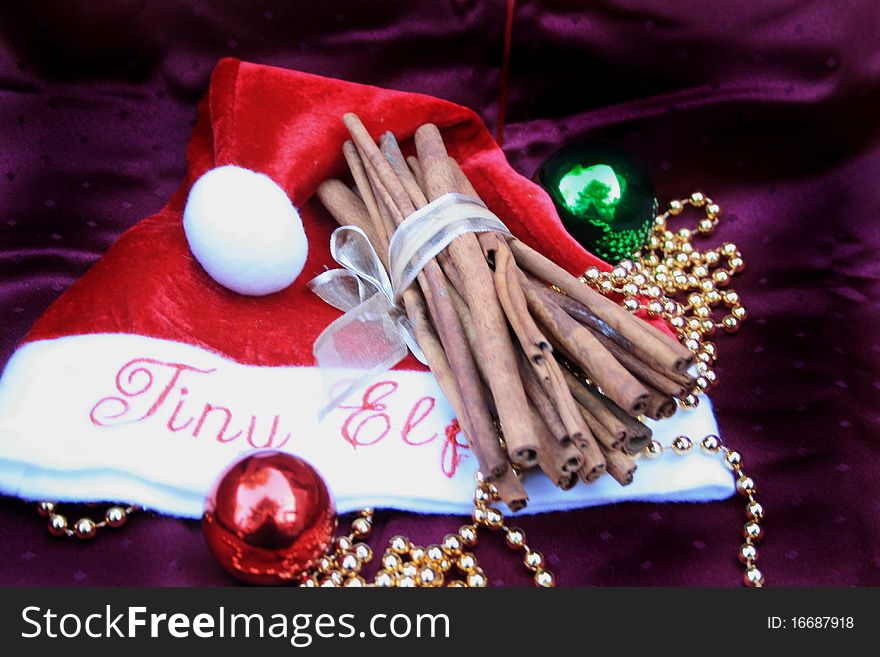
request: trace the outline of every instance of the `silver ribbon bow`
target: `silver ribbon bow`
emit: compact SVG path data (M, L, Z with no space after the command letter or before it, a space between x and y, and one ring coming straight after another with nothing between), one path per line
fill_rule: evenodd
M503 223L478 199L460 194L446 194L409 216L396 230L389 245L390 278L364 231L354 226L343 226L333 232L330 242L331 255L343 268L324 272L307 284L321 299L346 313L333 322L319 335L313 346L313 353L324 378L329 400L318 413L322 418L355 390L374 377L392 368L411 352L421 363L426 364L425 357L418 345L406 315L397 304L403 291L411 285L426 264L462 234L491 231L511 235Z

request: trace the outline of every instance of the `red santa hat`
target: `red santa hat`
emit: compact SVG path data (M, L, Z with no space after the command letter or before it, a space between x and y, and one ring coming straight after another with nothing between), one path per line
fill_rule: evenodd
M599 262L566 233L549 198L539 187L513 170L474 111L429 96L388 90L233 60L218 63L187 152L188 172L185 181L162 212L144 220L125 233L87 274L61 296L35 325L24 342L76 334L130 333L194 344L240 362L258 365L311 365L313 339L340 313L310 292L305 283L333 263L327 245L335 224L312 195L322 181L345 171L340 144L349 137L340 117L353 109L376 134L390 129L404 145L422 123L433 122L442 129L450 154L457 159L487 205L504 220L513 233L567 269L579 273ZM287 288L271 296L253 297L237 294L214 281L192 255L184 234L182 216L190 188L206 171L229 163L265 174L285 190L300 213L310 249L302 274Z
M348 135L340 117L354 110L375 135L390 129L405 148L418 125L429 122L439 125L451 155L458 161L484 201L518 237L575 274L602 262L577 244L563 229L549 197L536 185L513 170L475 112L443 100L227 59L218 63L187 150L188 176L164 209L134 226L34 324L0 380L0 416L6 424L0 443L0 489L26 497L121 498L183 515L197 515L212 476L242 450L265 446L295 449L326 472L376 469L390 458L437 469L439 486L409 508L438 511L466 508L468 476L457 472L474 466L461 437L449 436L451 415L423 368L412 356L321 424L313 416L318 406L312 345L322 330L340 314L308 290L307 282L334 264L327 249L335 223L312 195L321 181L345 172L341 146ZM301 272L286 289L259 297L240 294L217 282L198 261L186 238L183 216L191 188L207 171L230 164L264 174L284 190L300 215L309 249ZM362 477L333 475L330 484L340 501L398 506L392 498L418 499L426 478L415 466L415 476L394 480L395 493L366 485ZM704 497L728 492L729 478L710 469L706 479L682 485ZM584 504L575 493L565 503L551 502L548 508ZM706 404L699 421L715 426ZM390 443L413 448L403 454L390 450Z

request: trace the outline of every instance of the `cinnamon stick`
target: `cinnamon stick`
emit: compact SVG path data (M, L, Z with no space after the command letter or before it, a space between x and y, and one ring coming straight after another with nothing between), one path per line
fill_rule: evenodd
M491 455L496 454L492 444L497 444L497 437L475 364L456 313L449 300L445 279L436 261L431 261L417 277L446 357L461 400L460 419L469 432L468 437L472 445L481 445L474 453L483 455L484 461L479 464L488 478L500 476L507 467L506 463L500 463L498 459L490 460ZM364 164L370 164L367 174L373 174L370 179L371 186L387 196L386 209L390 211L395 210L393 221L398 224L415 209L390 166L358 118L352 114L347 114L343 119L355 144L363 155Z
M383 238L378 240L380 247L386 254L386 268L387 266L387 245L390 238L388 228L382 220L380 214L375 195L370 184L365 167L357 148L351 140L346 140L343 145L343 154L370 219L373 224L374 232L377 236Z
M564 489L569 484L572 474L576 474L582 467L585 460L583 455L577 447L571 444L566 447L561 446L549 432L539 417L537 421L540 446L538 452L538 465L545 474L557 486Z
M375 231L367 209L363 201L342 182L336 179L329 179L320 184L316 191L317 197L340 225L354 225L364 231L383 263L387 267L387 250L385 240L380 240Z
M523 427L534 437L534 446L529 452L520 454L520 461L516 464L524 468L532 467L538 464L540 448L540 436L538 422L541 420L530 413L530 409L526 409L525 413L527 425ZM465 334L470 345L476 345L476 326L473 315L462 297L455 288L450 293L450 298L454 307L458 313ZM484 355L478 351L472 350L474 359L483 382L488 386L489 380L490 365ZM497 414L497 406L492 406Z
M610 449L619 449L628 439L628 427L611 411L610 406L601 399L601 395L593 395L586 384L564 369L564 375L574 397L589 414L584 418L598 441ZM590 423L590 418L595 418L606 431L598 431L594 425Z
M558 412L531 368L524 354L520 351L518 363L520 375L527 395L533 406L540 416L551 433L561 445L566 446L574 440L563 424ZM578 439L583 437L578 435Z
M567 352L596 385L600 386L605 394L632 415L643 414L647 406L649 398L647 389L620 364L589 330L571 317L555 303L544 287L525 281L523 288L531 310L539 320L565 348Z
M617 450L605 451L606 467L607 473L613 477L621 486L626 486L632 483L637 466L636 462L632 457Z
M397 176L415 207L420 208L428 203L425 191L422 186L424 182L418 182L408 165L392 132L385 132L380 139L380 150ZM461 279L449 254L445 251L436 255L436 260L440 265L450 283L463 295L463 286L460 282ZM417 162L417 158L413 158Z
M643 382L649 389L653 388L671 397L682 398L691 392L696 381L687 375L693 382L687 386L655 370L613 341L603 335L595 334L597 338L631 374Z
M576 441L585 430L582 419L577 411L576 403L564 381L559 364L553 356L550 343L529 313L528 302L521 286L521 274L505 244L501 242L497 245L495 278L498 295L506 315L517 337L526 361L555 409L570 439Z
M496 233L462 235L424 268L415 285L401 295L418 340L488 479L505 486L507 506L525 504L525 491L505 458L523 466L535 463L560 487L569 488L580 478L590 482L606 470L624 485L630 481L636 464L619 448L635 452L650 438L650 429L631 417L643 413L659 418L676 410L668 390L682 390L694 380L685 372L694 359L690 351L651 325L635 317L516 239L507 242ZM356 115L343 117L353 139L342 148L358 189L356 194L337 181L329 181L318 193L368 234L387 266L387 243L396 226L418 208L451 191L477 195L456 163L450 160L436 125L423 125L414 136L419 157L405 159L392 133L384 134L378 147ZM559 364L557 354L573 361L602 392ZM532 276L560 287L564 296L528 277ZM504 435L500 442L492 416L495 411Z
M480 469L492 480L509 468L505 453L495 436L491 441L478 441L473 436L478 436L470 425L470 416L467 412L445 352L431 326L426 306L420 294L414 290L406 304L407 314L417 341L440 388L453 410L472 451L477 458Z
M417 157L413 156L408 156L406 160L409 167L420 188L424 191L425 189L422 169Z
M610 411L622 422L627 426L627 437L623 445L623 451L629 454L636 454L642 451L648 444L652 436L652 430L640 421L630 416L623 410L606 397L590 386L588 386L589 392L605 402Z
M563 346L552 338L551 342L558 359L564 361L565 365L562 369L566 383L569 387L572 394L582 407L580 411L590 411L582 414L592 433L599 442L616 449L621 447L630 453L634 453L644 448L651 436L651 429L632 417L602 393L573 374L576 369L572 364L573 359ZM602 429L596 428L591 420L600 422Z
M474 441L475 431L466 423L469 421L445 352L430 323L424 300L415 288L410 288L404 295L404 303L414 334L443 393L456 415L483 472L488 476L492 473L498 474L509 468L506 461L506 456L494 436L494 425L492 431L493 440L482 442ZM318 197L339 225L355 224L365 230L374 224L367 216L367 206L363 204L359 206L352 201L353 194L344 184L332 181L327 181L318 188ZM387 258L387 242L378 239L375 244L379 253L379 245L384 245Z
M598 334L610 339L628 352L632 351L633 347L621 333L605 322L588 308L569 296L551 287L547 287L553 299L566 313ZM531 282L540 284L539 280L531 275L527 275Z
M408 166L395 137L392 132L387 132L382 135L379 143L380 149L409 196L413 204L417 208L422 207L428 203L425 193Z
M591 483L597 480L606 470L607 466L604 457L600 468L588 468L585 464L578 473L579 478L586 483Z
M509 466L506 471L492 481L496 488L501 498L510 510L514 512L518 511L527 506L528 496L519 478Z
M694 356L687 348L671 340L667 340L660 331L638 318L580 281L568 272L519 240L510 240L510 248L520 266L548 283L555 285L571 297L580 302L604 321L622 334L630 343L641 359L657 367L660 371L685 372L694 361Z
M658 390L650 386L646 386L649 391L650 399L645 414L648 417L655 420L664 419L673 416L677 409L677 405L674 399L670 396L664 394Z
M529 409L533 416L532 423L539 436L539 456L552 463L555 470L559 472L577 472L583 464L584 458L580 450L573 443L566 446L561 445L550 433L547 427L533 409Z
M580 410L597 443L601 446L607 449L620 449L622 444L622 440L596 418L591 412L582 406Z
M395 204L393 199L379 179L378 175L372 166L365 158L360 147L354 146L355 160L363 171L365 179L356 184L363 198L372 200L372 204L365 202L376 227L377 234L384 235L386 249L399 223L403 220L403 216ZM379 213L374 215L374 209Z
M603 395L591 385L587 385L585 390L607 408L626 428L626 436L621 449L630 454L638 453L646 447L652 436L652 430L637 419L630 416L612 401Z
M582 462L578 469L591 473L592 480L599 476L604 470L604 458L598 447L594 432L581 414L587 412L580 406L575 403L575 409L579 416L583 429L567 441L559 440L558 434L564 433L565 429L555 412L554 408L525 360L525 355L520 353L520 372L536 413L543 422L544 428L551 436L556 438L560 445L565 448L574 447L579 451L582 457ZM562 477L556 477L557 485L562 488ZM539 449L539 465L542 452L545 448L543 444ZM609 434L600 424L604 436ZM571 465L565 471L572 472ZM546 462L542 469L546 470Z
M581 453L583 458L583 463L578 473L581 479L588 482L596 480L605 470L606 466L605 459L595 435L588 429L586 433L581 440L574 444Z
M496 253L494 277L496 291L502 308L514 333L517 337L528 362L539 364L552 357L552 347L530 316L526 298L514 277L516 272L511 271L512 258L507 250L502 250Z
M558 363L552 356L552 348L530 314L526 297L522 289L523 277L505 241L493 233L479 233L477 237L487 261L494 262L496 291L503 310L515 334L531 368L550 400L570 439L577 442L588 430L564 379ZM478 194L456 161L451 156L448 160L456 191L480 199Z
M696 378L685 372L664 374L652 368L650 364L643 362L633 353L631 344L618 332L604 322L588 309L574 299L551 288L546 288L553 298L568 314L591 330L597 338L631 374L646 384L646 387L653 387L671 397L682 398L691 392L696 384Z
M630 416L622 409L592 386L582 381L568 371L564 370L573 394L577 400L609 430L616 438L620 438L619 444L615 447L610 444L605 445L610 449L617 449L621 448L629 454L634 454L643 450L652 437L652 430L641 422Z
M497 297L492 276L476 238L471 233L455 238L447 250L464 283L465 300L473 316L477 334L477 348L490 365L488 375L490 388L498 413L509 455L514 463L522 463L532 459L536 449L535 437L528 432L527 400L518 372L512 343L506 328L506 321ZM432 124L424 124L415 132L415 141L428 198L434 200L455 189L445 147L437 127Z

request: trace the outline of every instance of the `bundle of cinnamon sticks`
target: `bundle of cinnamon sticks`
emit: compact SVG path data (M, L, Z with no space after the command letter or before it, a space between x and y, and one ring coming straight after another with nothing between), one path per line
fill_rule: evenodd
M456 415L484 476L495 484L506 504L514 511L526 505L527 497L518 473L537 466L558 486L566 490L581 480L590 483L606 472L622 485L630 483L637 465L631 456L645 447L652 433L638 417L663 418L675 413L676 401L694 390L695 380L688 372L694 355L674 339L631 314L519 240L491 232L460 235L421 271L416 282L402 293L402 305L429 366ZM388 270L388 246L395 229L412 213L451 191L479 198L458 164L448 155L439 130L432 124L422 125L414 135L417 157L405 158L393 134L384 133L377 144L357 116L349 113L342 118L352 138L342 148L354 182L353 188L334 178L323 182L316 194L339 225L356 225L365 232Z

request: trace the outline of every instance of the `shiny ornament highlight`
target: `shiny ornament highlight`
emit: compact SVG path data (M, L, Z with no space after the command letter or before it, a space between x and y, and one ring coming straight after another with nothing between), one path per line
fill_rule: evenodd
M538 182L550 194L566 230L585 248L608 262L615 263L629 257L642 248L648 239L657 210L657 200L652 180L645 169L620 149L605 143L584 141L570 144L557 151L546 160L536 175Z
M214 557L234 577L251 584L272 585L299 580L326 552L332 540L336 525L335 507L326 484L316 470L302 459L279 451L262 451L250 454L231 465L218 479L207 498L202 523L204 537Z

